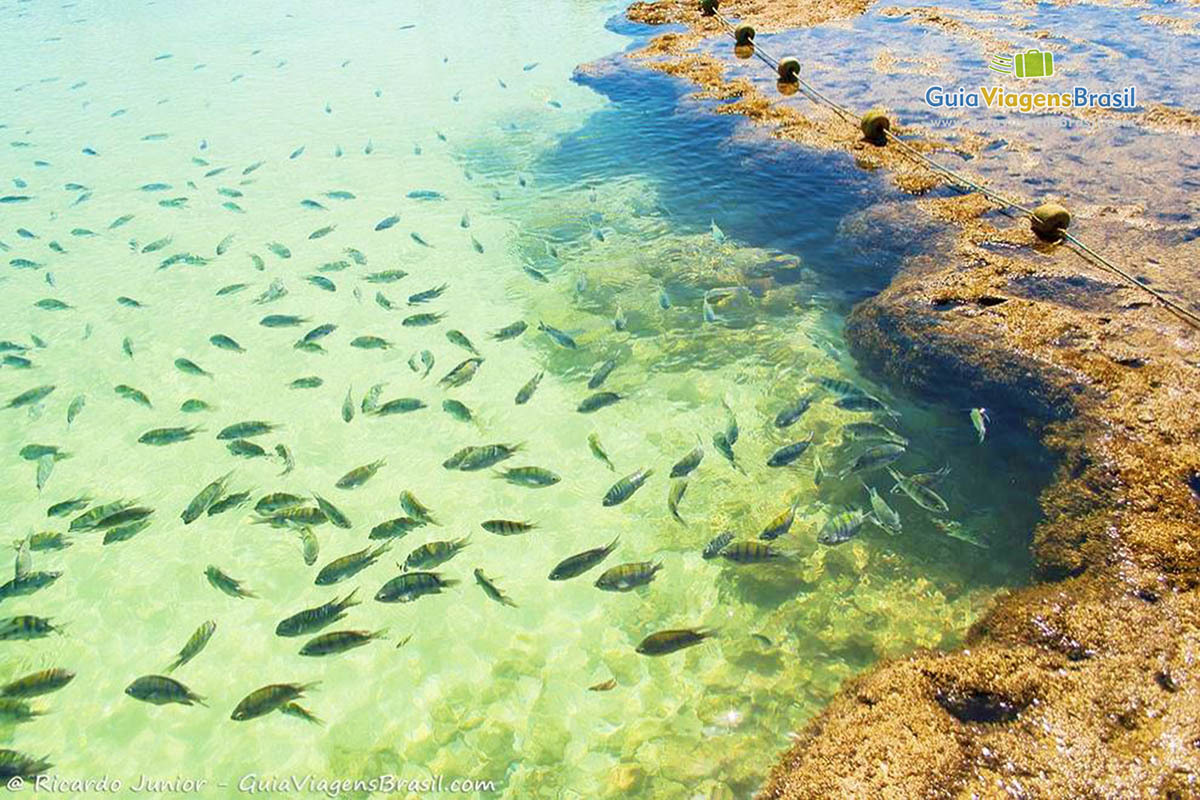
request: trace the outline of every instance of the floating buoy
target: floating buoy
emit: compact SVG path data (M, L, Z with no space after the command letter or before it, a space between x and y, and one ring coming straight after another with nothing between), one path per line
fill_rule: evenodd
M743 23L737 26L734 33L735 41L738 46L743 46L752 44L755 37L755 29L751 25Z
M887 141L887 133L890 129L890 120L881 110L870 110L862 117L860 125L865 140L875 145L885 145Z
M700 0L700 9L703 16L713 16L719 8L719 0Z
M1034 233L1041 239L1048 242L1058 242L1062 237L1063 232L1069 227L1071 219L1069 212L1063 206L1053 203L1047 203L1034 208L1031 226Z
M792 82L796 81L799 75L801 67L800 61L794 57L785 57L779 61L777 69L779 77L782 82Z

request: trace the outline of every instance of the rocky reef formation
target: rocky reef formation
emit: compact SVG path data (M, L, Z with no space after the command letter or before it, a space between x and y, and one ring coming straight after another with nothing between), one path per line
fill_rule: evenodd
M1039 243L1022 220L1005 215L979 193L911 200L950 231L938 253L905 264L888 289L856 308L847 330L857 358L898 387L944 397L948 384L1026 420L1063 459L1056 482L1040 497L1046 518L1032 535L1038 582L1003 598L973 629L962 650L920 653L881 665L849 683L805 729L772 772L762 798L893 797L1200 797L1200 594L1200 332L1137 289L1062 246ZM720 30L686 1L632 5L628 14L634 21L683 23L688 31L660 36L636 56L651 67L695 80L704 96L725 100L718 112L744 114L781 138L848 152L864 167L889 169L900 187L920 196L940 182L888 148L876 148L835 117L809 116L774 102L745 80L727 81L721 60L693 48ZM1200 297L1200 241L1124 215L1118 207L1095 206L1072 229L1155 285L1171 286L1179 297ZM764 3L729 3L727 12L761 26L809 25L862 13L867 2L795 3L780 17ZM1196 146L1189 123L1171 126L1179 147ZM955 148L977 149L979 138L960 130ZM1155 130L1161 111L1143 113L1145 128ZM932 132L921 147L942 147ZM1137 164L1116 164L1133 178ZM1170 116L1194 121L1196 115L1175 111Z

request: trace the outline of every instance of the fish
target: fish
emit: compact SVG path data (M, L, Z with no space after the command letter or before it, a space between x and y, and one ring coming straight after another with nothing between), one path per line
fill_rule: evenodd
M431 510L421 503L411 491L405 490L400 493L399 501L404 511L412 517L427 523L435 525L439 524L436 520Z
M215 251L218 256L223 255L231 246L234 239L234 234L229 234L220 241L216 247Z
M49 668L22 676L0 687L0 697L16 699L29 699L54 692L68 685L76 676L74 672L61 668Z
M398 214L394 214L379 221L374 228L375 231L383 231L393 227L400 221L400 217Z
M309 321L309 319L292 315L269 315L264 317L260 321L260 325L271 328L290 327L301 325Z
M52 456L45 456L37 460L35 481L37 489L40 493L48 481L54 468L55 460Z
M69 454L60 450L58 446L53 445L29 444L22 447L18 454L23 459L29 461L36 461L45 456L50 456L57 460L68 458Z
M388 284L400 281L409 274L405 270L394 269L370 273L364 276L364 280L369 283L378 284Z
M91 498L86 495L81 495L74 498L56 503L47 508L46 517L56 517L65 516L87 507L91 502Z
M372 335L363 335L357 337L350 342L350 346L360 349L387 349L391 347L391 343L379 337Z
M74 307L55 298L44 298L35 302L34 306L43 310L56 311L67 310Z
M476 581L481 587L487 596L493 600L503 605L511 607L516 607L516 603L499 589L491 579L486 576L482 569L476 568L473 572Z
M425 403L419 399L404 397L390 400L377 407L370 413L375 416L387 416L402 413L409 413L426 407Z
M334 232L338 226L335 225L327 225L311 232L308 236L308 240L316 240L324 237Z
M811 444L813 439L813 435L810 431L808 438L791 443L780 448L773 452L766 462L768 467L779 467L786 466L794 462L801 457Z
M578 405L576 410L580 413L591 413L614 404L623 398L617 393L604 391L595 393L585 398Z
M196 520L210 508L224 493L228 480L232 475L232 471L226 473L203 488L189 503L181 515L182 522L187 525Z
M481 523L482 528L491 533L504 536L519 535L529 532L537 527L534 523L522 521L499 519L491 519Z
M319 509L325 516L328 521L336 527L344 529L350 529L352 524L346 515L339 509L330 502L314 492L313 497L317 504Z
M376 639L383 637L387 632L387 628L372 632L363 630L351 630L335 631L318 635L303 645L298 653L304 656L321 656L341 653L367 644Z
M764 563L784 557L770 545L760 541L744 540L734 542L721 549L719 555L729 561L742 564Z
M519 337L526 331L528 326L526 322L519 320L491 333L489 337L497 341L505 341Z
M55 390L56 386L52 385L43 385L28 390L17 395L10 400L5 407L11 409L35 405L45 398Z
M53 624L51 619L30 615L19 615L12 617L0 619L0 641L29 640L46 637L51 633L61 633L61 628Z
M244 491L231 494L218 500L208 507L206 514L209 516L214 516L242 505L250 498L250 491Z
M294 389L309 389L318 388L323 385L324 380L318 376L306 376L301 378L295 379L288 384L289 388Z
M588 691L599 692L605 692L611 690L617 686L617 682L615 678L611 678L607 680L588 687Z
M380 468L386 465L386 459L380 459L368 464L352 469L336 481L335 486L341 489L349 489L361 486L377 473Z
M606 546L594 548L572 555L558 563L547 576L550 581L559 581L571 579L579 576L593 568L606 559L615 549L619 541L619 536Z
M763 541L771 541L780 537L788 533L792 525L798 505L799 498L784 511L777 516L763 529L758 538Z
M655 632L646 637L636 646L635 651L641 655L652 656L659 656L671 654L680 650L700 644L706 639L716 635L716 631L709 629L701 629L685 628L683 629L672 629Z
M433 200L437 201L446 200L446 196L439 192L434 190L424 189L409 191L407 197L411 199L422 200Z
M729 531L725 531L712 538L705 547L702 553L702 557L706 560L710 560L716 558L734 539L734 534Z
M866 486L872 511L872 521L889 533L895 535L902 533L902 522L898 513L888 505L886 501L879 495L873 487Z
M981 549L988 549L989 545L977 535L971 532L957 520L935 519L931 521L941 532L950 537L970 544Z
M904 446L888 442L871 446L859 455L842 473L842 477L852 473L867 472L883 468L901 458L907 452Z
M732 444L728 439L724 431L719 431L713 434L712 441L714 446L733 467L744 474L744 470L738 464L733 449Z
M306 342L315 342L327 336L337 329L337 326L331 323L324 323L310 330L302 337L301 341Z
M417 233L415 232L410 232L410 237L413 241L422 246L431 248L432 246Z
M200 625L193 633L171 664L167 666L165 672L170 673L187 663L198 655L207 645L216 630L216 620L208 620Z
M547 325L543 322L539 321L538 326L539 331L546 333L556 344L567 349L576 350L578 346L574 339L565 333L558 329Z
M324 512L318 507L300 505L279 510L252 520L253 524L267 524L273 527L294 529L298 527L321 525L328 521Z
M280 713L290 716L294 716L314 724L323 725L324 723L321 719L305 708L294 702L290 702L279 709Z
M260 457L265 457L267 454L265 449L256 443L242 439L236 439L228 442L226 446L230 453L237 456L249 458Z
M319 683L313 682L305 684L296 683L274 684L268 685L255 690L241 700L231 715L231 720L244 721L262 716L283 708L297 699L303 697L305 692L315 688Z
M445 399L442 404L443 410L457 420L461 422L468 422L472 421L473 416L469 408L459 401L451 399Z
M589 448L594 456L606 465L610 471L615 471L615 468L601 444L597 433L594 432L589 434L588 439Z
M319 542L317 538L310 527L306 525L298 526L297 531L301 541L303 559L306 566L311 566L315 564L319 554Z
M515 405L521 405L527 403L532 397L543 377L544 373L540 371L521 387L515 397Z
M668 509L676 520L680 523L686 525L686 521L680 516L678 509L678 504L682 501L688 485L687 479L680 479L672 482L669 490L667 503Z
M326 206L314 200L308 199L304 199L299 203L302 207L314 210L328 210Z
M834 402L835 406L841 409L854 412L882 413L894 417L898 417L897 413L888 408L883 402L869 395L863 394L856 394L837 398Z
M275 451L282 461L284 468L280 475L286 475L293 471L295 464L294 459L290 450L286 445L280 443L275 445Z
M352 422L355 412L355 407L352 394L352 386L348 389L341 408L341 415L345 423Z
M989 421L988 410L985 408L972 408L969 413L970 419L978 437L978 443L982 444L986 438L987 430L987 425Z
M216 296L225 296L237 293L249 287L249 285L244 283L236 283L227 285L216 291Z
M208 565L205 571L205 575L211 585L228 595L235 598L254 598L258 596L249 590L239 581L226 574L214 565Z
M305 280L311 284L325 291L334 292L337 290L336 284L331 280L320 275L305 276Z
M629 499L645 482L654 473L653 469L643 467L618 481L607 491L602 500L602 506L609 507L618 505Z
M203 369L194 362L186 358L177 358L174 362L175 367L184 373L196 376L204 376L212 378L213 374Z
M382 539L401 538L411 531L429 524L424 520L409 516L405 516L387 520L374 526L369 534L369 539L376 540Z
M587 385L590 390L596 390L606 381L608 377L618 364L614 359L608 359L600 364L593 373L589 380Z
M556 484L561 481L561 476L549 470L534 466L526 466L507 469L496 475L509 483L530 488L543 488Z
M843 426L841 430L843 440L850 441L880 441L892 443L907 447L910 442L905 437L880 424L873 422L853 422Z
M785 428L795 423L808 409L811 406L812 398L806 395L799 398L790 405L781 410L774 419L775 426L779 428Z
M722 230L715 222L715 220L710 220L710 226L712 238L718 245L726 243L727 238L725 234Z
M594 585L601 590L625 592L648 584L653 581L656 574L662 567L661 562L631 562L612 567L607 570L595 581Z
M473 357L465 360L457 365L438 382L439 386L450 388L458 388L469 382L475 375L479 367L483 362L483 358Z
M424 571L413 571L404 573L386 582L375 595L375 600L386 603L403 602L412 602L426 595L441 593L442 589L451 587L458 584L459 580L442 577L439 573Z
M436 567L450 560L469 544L469 539L465 537L454 540L437 540L426 543L416 548L407 556L404 566L409 569L423 569Z
M465 334L456 329L451 329L446 332L446 337L448 341L466 350L474 355L478 356L479 352Z
M392 543L386 542L373 549L369 547L338 558L325 565L318 573L314 581L315 585L331 585L351 577L359 572L375 563L379 557L390 549Z
M133 698L157 705L172 703L187 705L197 704L206 705L204 698L198 695L181 683L167 676L153 675L146 675L136 679L125 689L125 693Z
M277 278L271 282L268 288L253 301L254 304L265 304L279 299L289 294L281 279ZM252 255L252 259L257 257L259 262L261 259L256 256ZM258 266L256 261L256 267Z
M698 443L695 447L676 462L672 467L670 474L670 478L682 478L687 476L697 468L701 462L705 452L702 445Z
M522 444L509 445L500 443L480 446L469 446L461 449L443 463L444 469L456 469L462 471L476 471L485 469L511 457L523 448Z
M447 315L443 313L420 313L405 317L400 324L406 327L423 327L435 324Z
M8 598L29 595L54 583L63 573L56 571L34 571L30 569L31 560L29 555L28 540L22 542L22 548L18 556L16 573L14 577L0 586L0 600Z
M232 424L224 428L217 434L216 439L221 440L246 439L267 434L282 427L269 422L258 420L250 420Z
M925 510L940 514L946 513L949 509L944 499L931 489L898 472L890 467L886 469L896 483L896 487L907 496L916 504Z
M860 509L851 509L832 515L817 534L817 541L822 544L829 545L841 544L857 535L863 524L867 519L867 514Z
M114 392L119 396L137 403L147 408L153 408L150 399L142 392L136 388L122 384L114 387Z

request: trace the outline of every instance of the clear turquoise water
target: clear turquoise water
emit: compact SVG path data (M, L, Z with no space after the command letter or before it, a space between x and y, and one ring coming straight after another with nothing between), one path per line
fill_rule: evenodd
M921 251L927 235L874 213L891 190L837 156L782 147L681 97L687 87L612 57L591 77L572 77L575 66L629 48L647 31L610 20L618 5L574 2L488 6L452 2L393 5L4 5L0 17L10 45L0 125L2 193L32 198L1 205L3 339L26 346L32 368L0 367L0 401L42 384L57 388L38 405L2 411L0 505L9 538L66 529L71 517L47 518L47 506L85 493L98 503L128 498L155 509L150 526L130 540L104 545L102 533L73 533L69 549L33 553L33 569L63 572L50 588L2 601L2 615L35 614L65 626L60 635L0 643L0 681L56 665L78 674L66 688L32 701L46 716L0 729L3 746L50 759L59 778L205 778L207 796L232 796L242 775L368 778L383 773L492 780L502 797L750 795L776 752L843 682L883 657L955 644L997 593L1027 577L1027 536L1049 465L1001 408L985 445L978 445L966 408L988 402L948 391L941 406L896 396L860 375L840 335L852 303L883 287L903 256ZM843 424L873 418L836 408L816 377L847 379L887 402L912 445L896 466L907 473L952 467L939 492L985 548L946 537L878 471L863 476L902 514L905 532L895 538L871 526L837 548L818 545L814 534L835 511L867 503L857 476L814 483L814 455L830 473L855 455L841 444ZM385 640L320 660L297 655L303 640L274 636L279 619L357 588L362 601L337 628L388 630ZM296 533L253 523L252 502L273 491L323 494L351 518L351 529L316 526L321 556L307 567ZM332 588L312 583L322 564L366 546L370 527L401 514L399 492L413 491L443 523L414 530L373 566ZM370 600L418 544L467 536L470 547L438 569L461 584L406 606ZM621 537L605 565L656 559L664 566L652 585L623 595L593 588L599 569L567 583L546 580L558 560ZM461 446L523 441L511 465L540 465L563 476L556 486L533 490L441 466ZM123 694L134 677L161 672L202 621L218 623L208 648L174 674L209 707L152 706ZM702 560L700 549L723 529L750 540L793 501L799 509L779 562L754 566ZM324 726L277 713L242 723L228 718L238 701L260 685L320 681L303 702ZM284 476L278 458L237 459L214 434L231 423L255 418L282 426L256 443L290 448L296 468ZM230 491L253 491L250 505L184 526L178 515L201 488L231 469ZM384 382L382 400L418 396L428 407L404 416L342 418L343 400ZM720 629L703 645L655 660L633 649L651 631L697 625ZM669 469L700 438L707 452L673 520L666 508ZM606 386L624 399L590 416L574 411L596 364L619 360ZM473 382L449 392L434 383L468 354L444 336L461 329L485 357ZM627 503L607 509L599 501L615 479L646 465L657 472ZM728 423L726 403L739 420L738 473L709 444ZM36 464L18 455L31 442L66 450L39 492ZM231 599L204 580L209 563L244 581L259 598ZM160 448L137 443L150 428L202 425L194 439ZM765 466L775 448L813 433L814 447L790 468ZM304 280L353 247L367 263L328 273L332 293ZM294 350L296 338L323 321L338 325L321 354ZM478 527L489 517L535 521L534 533L500 538ZM811 392L813 407L786 432L771 422L784 404ZM357 490L333 486L347 470L383 458L387 465ZM475 567L490 575L518 606L493 603L471 579ZM580 346L568 351L534 329L538 319L570 333ZM740 286L708 322L702 309L706 291ZM532 326L519 340L496 343L487 334L520 318ZM459 423L440 409L447 396L474 409L475 423ZM404 327L399 320L422 309L446 314L436 326ZM368 284L365 274L395 268L410 273L395 285ZM529 403L514 404L516 391L539 370L546 375ZM300 328L263 328L266 313L308 318ZM446 283L444 296L411 310L407 296ZM348 344L362 334L388 339L390 349L362 350ZM289 293L268 305L252 302L277 278ZM427 378L407 364L422 349L437 362ZM595 432L616 466L611 472L588 451ZM151 409L114 394L121 383L146 393ZM174 252L203 256L205 264L160 266ZM218 332L241 342L243 354L209 345ZM181 373L174 359L190 358L213 376ZM209 412L180 412L189 397L211 403ZM324 384L302 391L287 383L313 374ZM66 407L81 395L86 405L69 427ZM414 190L436 190L445 200L410 199ZM45 297L70 305L61 311L34 306ZM614 678L611 692L586 690Z

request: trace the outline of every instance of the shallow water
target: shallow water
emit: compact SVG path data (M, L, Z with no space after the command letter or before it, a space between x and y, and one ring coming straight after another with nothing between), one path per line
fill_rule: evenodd
M85 493L99 503L128 497L156 510L149 527L127 541L103 545L103 533L74 533L69 549L33 553L33 568L64 573L50 588L3 601L4 615L35 614L65 626L60 635L3 643L0 681L55 665L78 673L66 688L32 701L48 715L1 731L7 747L50 758L60 778L205 778L208 796L231 796L243 775L363 778L383 773L492 780L501 797L689 796L723 783L741 798L758 787L774 754L844 681L882 657L955 644L998 592L1027 579L1027 540L1050 464L1001 408L982 446L952 386L945 406L918 404L860 376L840 334L851 304L883 286L901 258L926 246L924 233L876 220L871 209L893 191L836 155L780 147L684 98L685 86L612 57L589 77L572 78L576 65L625 49L648 32L610 19L617 5L558 2L502 8L458 3L294 7L283 4L48 8L21 3L0 8L12 47L3 137L3 192L32 199L0 205L2 256L39 265L5 270L1 338L27 346L32 368L0 368L1 401L41 384L57 388L37 406L3 411L0 505L11 540L39 530L65 531L71 517L46 518L47 506ZM978 544L948 538L879 471L863 475L903 516L904 533L894 537L869 524L847 544L819 546L814 534L837 509L867 505L859 477L833 475L858 453L842 445L842 425L873 418L912 441L896 468L908 473L952 467L939 492ZM297 655L304 640L274 636L279 619L357 588L361 602L337 628L388 630L384 641L321 659ZM352 529L316 526L321 556L306 567L297 534L254 523L253 502L274 491L322 494L350 517ZM412 531L369 569L331 588L312 584L318 567L367 545L370 528L401 513L402 489L432 508L441 524ZM437 570L461 584L405 606L370 599L416 545L470 535L470 546ZM208 648L174 674L210 707L151 706L123 694L134 677L161 672L200 623L218 623ZM562 476L560 484L536 490L441 466L461 446L523 442L509 465L540 465ZM750 540L793 502L798 510L778 563L750 565L701 558L703 545L723 529ZM277 713L242 723L228 719L236 703L259 685L319 681L302 702L325 726ZM279 458L235 458L214 434L240 420L267 420L282 427L254 442L291 449L296 469L285 476ZM247 506L183 526L178 515L201 488L231 469L229 491L254 491ZM719 629L705 644L661 658L638 656L634 646L656 629L705 626ZM654 583L624 595L591 585L604 568L641 559L664 564ZM896 417L841 411L815 380L846 379L887 403ZM558 560L621 537L604 566L566 583L546 580ZM700 439L706 452L674 519L667 513L668 471ZM474 381L448 392L435 382L469 354L444 336L461 329L485 357ZM597 363L619 361L605 386L623 399L589 416L575 410ZM364 392L384 382L381 399L419 397L428 407L389 418L361 413ZM600 499L617 478L644 466L656 472L627 503L603 508ZM30 442L66 450L38 492L36 464L17 455ZM195 439L158 448L136 442L152 428L200 425ZM204 580L209 563L244 582L259 598L232 599ZM812 433L814 446L789 468L764 466L774 449ZM737 472L710 444L730 417L738 420ZM493 517L537 522L525 536L497 537L478 526ZM292 348L303 332L324 321L338 325L317 354ZM334 488L340 475L381 458L387 463L359 489ZM787 431L772 424L783 406L809 393L813 406ZM478 566L517 606L493 603L471 578ZM567 350L535 330L539 319L574 336L579 349ZM488 334L519 319L531 325L520 339L497 343ZM440 409L446 396L470 406L476 421L460 423ZM261 327L265 314L294 314L309 320L296 328ZM431 327L403 327L400 319L425 310L447 315ZM410 274L395 284L367 283L365 274L397 268ZM411 309L407 296L446 283L445 295ZM526 405L513 396L539 370L546 375ZM407 363L423 349L437 362L426 378ZM151 409L113 393L119 383L146 393ZM253 302L277 278L289 293L267 304ZM597 433L615 470L589 453L588 434ZM351 348L361 334L389 340L387 350ZM204 257L204 264L159 266L176 252ZM210 345L218 332L242 344L242 354ZM196 361L211 377L180 372L175 358ZM187 398L205 399L212 411L182 413ZM290 390L290 380L316 375L321 387ZM86 404L69 427L66 407L80 395ZM330 292L304 280L315 273L335 282ZM44 297L70 304L62 311L35 307ZM714 294L714 321L703 313L706 292ZM348 390L357 413L341 417ZM611 692L586 690L612 677Z

